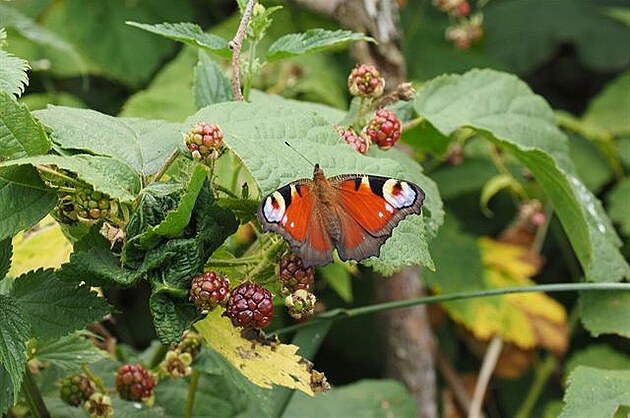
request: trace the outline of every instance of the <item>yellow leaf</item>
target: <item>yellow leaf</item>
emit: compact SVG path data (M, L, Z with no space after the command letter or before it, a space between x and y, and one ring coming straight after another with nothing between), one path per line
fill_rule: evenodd
M58 223L48 215L34 227L26 231L21 232L12 239L13 247L12 265L8 275L16 277L26 272L40 268L58 268L64 263L68 261L73 248L71 243L64 236Z
M299 347L294 345L280 344L269 345L247 340L240 336L240 331L231 324L230 320L221 316L220 312L216 310L194 325L197 330L204 338L211 348L223 356L251 382L263 388L270 388L275 384L298 390L312 396L316 393L311 386L324 377L320 373L313 370L308 362L296 353Z
M484 265L493 269L507 273L515 277L521 277L526 278L534 276L537 271L537 267L531 263L527 262L527 256L528 250L523 247L496 241L486 237L481 237L478 241Z

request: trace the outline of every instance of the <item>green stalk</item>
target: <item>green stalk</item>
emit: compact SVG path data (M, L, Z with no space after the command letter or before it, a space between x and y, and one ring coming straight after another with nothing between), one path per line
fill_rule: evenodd
M37 418L50 418L50 414L44 403L40 392L28 367L26 367L22 384L22 389L29 407L29 411Z
M248 102L251 85L254 77L253 71L254 61L256 57L256 49L258 41L256 40L252 40L250 48L248 52L247 75L243 84L243 92L244 100Z
M149 362L148 367L150 369L155 369L162 361L165 357L167 352L168 352L169 348L167 345L161 344L160 345L154 352Z
M474 291L459 292L383 303L375 304L352 309L345 309L341 308L330 310L312 318L310 321L286 327L274 332L277 334L283 334L295 331L304 327L309 326L320 321L329 321L341 318L351 318L363 315L381 312L393 309L403 308L417 305L460 300L482 297L494 296L506 294L542 292L596 291L607 290L630 291L630 283L565 283L561 284L550 284L530 286L512 287Z
M191 380L188 390L188 392L185 407L183 415L184 418L191 418L192 416L197 387L200 375L199 371L193 367L192 371Z

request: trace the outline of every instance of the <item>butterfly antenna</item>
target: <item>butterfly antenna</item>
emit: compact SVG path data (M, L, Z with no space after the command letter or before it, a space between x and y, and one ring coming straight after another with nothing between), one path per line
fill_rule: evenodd
M307 161L307 162L313 166L315 166L315 164L310 161L305 155L300 152L289 143L290 142L285 141L285 145L286 145Z

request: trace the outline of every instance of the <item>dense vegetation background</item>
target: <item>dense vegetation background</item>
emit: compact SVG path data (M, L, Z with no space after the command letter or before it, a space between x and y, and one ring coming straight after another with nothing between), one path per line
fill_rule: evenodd
M347 15L328 15L310 1L265 1L267 25L244 45L241 70L245 95L253 104L232 103L230 49L204 32L232 40L241 19L238 3L230 0L100 0L23 0L1 2L0 120L0 278L0 329L6 338L0 346L0 409L12 416L38 416L36 402L29 398L34 386L53 416L84 416L84 411L64 405L58 397L58 379L81 368L84 358L110 389L117 365L132 362L158 367L174 329L195 316L183 304L159 301L156 283L116 264L98 265L88 254L98 241L98 230L62 230L49 216L25 233L56 205L56 194L38 196L36 205L17 201L23 187L46 189L34 168L58 166L129 206L132 214L146 209L141 193L192 124L204 120L221 124L230 152L218 164L209 188L221 186L230 192L202 208L219 221L195 219L180 229L203 241L208 256L197 266L220 266L237 280L250 277L252 266L224 261L249 257L258 243L274 256L276 242L258 236L248 225L260 196L294 179L309 177L313 167L295 155L289 167L273 155L294 152L281 145L286 140L326 168L326 173L361 172L402 177L418 182L428 193L419 234L405 229L395 238L381 261L368 265L334 264L317 270L315 286L319 312L337 312L336 321L319 320L317 329L294 324L276 298L276 319L267 332L279 330L284 343L293 340L334 388L328 393L310 398L281 388L261 389L248 381L213 346L192 364L201 377L159 381L154 404L138 411L115 399L113 415L180 416L190 404L195 416L462 416L481 399L486 416L626 416L630 407L630 290L502 295L429 305L423 316L429 338L420 354L387 334L393 316L406 317L411 312L382 307L367 315L360 309L388 299L383 280L407 280L398 273L410 260L423 268L413 269L426 290L408 297L546 284L574 284L627 282L630 247L630 6L623 0L480 0L454 12L448 1L398 0L398 67L380 67L390 88L405 80L414 83L416 98L390 105L404 124L401 143L391 152L372 147L366 161L349 148L336 155L340 141L330 126L351 124L358 104L348 93L347 76L358 61L394 62L356 33L323 47L292 51L287 45L271 46L283 36L316 28L361 32ZM168 174L183 179L181 189L161 210L195 214L197 194L208 193L204 174L183 157ZM430 367L405 380L392 364L395 350L429 358ZM122 166L71 163L62 159L81 155L113 157ZM262 261L255 281L267 284L273 280L275 259ZM125 248L123 258L148 257L145 247ZM200 27L139 26L191 21ZM473 394L477 382L492 375L487 390ZM39 308L38 302L56 299L75 302ZM161 259L158 271L167 272L177 261ZM107 304L79 282L98 287ZM258 374L290 365L270 362ZM49 317L74 318L51 327ZM246 180L252 197L241 193L240 184ZM279 141L263 142L272 131ZM431 382L425 387L412 387L418 381Z

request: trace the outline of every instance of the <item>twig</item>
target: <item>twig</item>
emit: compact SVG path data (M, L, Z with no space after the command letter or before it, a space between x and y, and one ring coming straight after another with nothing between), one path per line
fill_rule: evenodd
M481 409L488 384L495 368L503 346L503 341L499 336L495 335L491 341L485 354L484 358L475 389L468 416L468 418L477 418L481 416Z
M470 411L471 399L469 394L466 388L461 381L454 368L447 357L442 352L438 350L436 354L436 362L439 370L444 380L453 393L455 400L463 412L467 415Z
M175 148L171 153L167 159L162 165L159 170L154 176L150 182L149 184L152 184L158 181L162 177L178 156L180 152L178 148Z
M243 101L243 97L240 85L240 56L243 40L245 36L247 27L251 18L251 17L256 0L249 0L244 11L237 31L233 39L228 43L228 47L233 50L232 63L232 92L235 101Z

